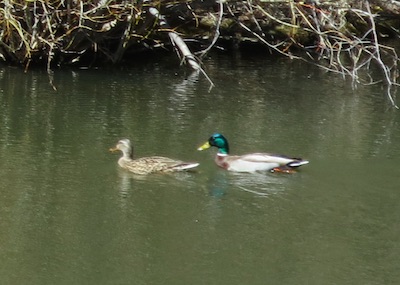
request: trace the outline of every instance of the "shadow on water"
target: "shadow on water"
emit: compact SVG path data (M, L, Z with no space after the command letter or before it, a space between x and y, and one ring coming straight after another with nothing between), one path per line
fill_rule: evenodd
M180 172L172 173L158 173L146 175L139 175L131 173L123 169L117 169L117 190L118 190L121 203L124 204L129 197L136 191L142 191L153 192L153 194L158 194L154 191L169 191L167 189L172 189L187 188L189 189L196 186L195 176L198 175L197 171Z
M218 169L212 176L207 183L210 195L217 198L221 198L229 193L234 195L238 195L242 192L258 197L268 197L272 195L276 195L283 194L287 187L287 183L289 180L289 176L298 174L291 174L287 175L285 174L263 173L255 172L257 173L240 173L230 172Z

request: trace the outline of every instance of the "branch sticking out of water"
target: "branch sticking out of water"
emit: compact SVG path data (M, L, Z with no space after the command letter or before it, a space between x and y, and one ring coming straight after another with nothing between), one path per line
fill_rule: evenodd
M202 68L198 61L194 55L184 41L180 35L174 31L170 29L170 28L164 16L162 16L156 8L152 7L148 10L153 16L157 18L159 23L160 27L165 29L168 31L168 35L171 41L171 42L175 49L182 62L188 63L191 68L196 71L200 71L207 79L210 83L210 90L214 86L213 82Z

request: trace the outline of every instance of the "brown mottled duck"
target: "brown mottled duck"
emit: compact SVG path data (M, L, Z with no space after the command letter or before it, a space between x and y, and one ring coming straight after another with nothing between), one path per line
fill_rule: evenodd
M122 139L118 141L116 146L110 149L111 152L121 151L122 155L118 162L120 167L129 171L136 174L143 175L154 173L161 173L183 171L191 170L199 165L199 163L193 162L185 162L165 157L157 156L144 157L138 158L134 158L132 145L129 139Z

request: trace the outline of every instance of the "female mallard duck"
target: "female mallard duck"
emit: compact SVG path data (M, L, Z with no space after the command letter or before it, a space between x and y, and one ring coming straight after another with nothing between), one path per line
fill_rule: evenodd
M131 172L142 175L159 172L173 172L187 170L197 167L199 163L186 162L175 160L170 158L157 156L145 157L134 159L133 154L133 148L129 139L121 139L114 148L110 148L111 152L122 151L122 157L118 161L119 166L130 171Z
M283 155L279 155L264 153L257 153L247 154L239 156L229 155L229 145L227 140L223 135L216 133L210 137L208 141L198 148L198 150L204 150L214 146L218 148L218 151L215 160L216 164L221 167L230 171L243 172L270 171L275 172L284 172L289 173L294 172L294 168L304 165L310 162L299 158L291 158Z

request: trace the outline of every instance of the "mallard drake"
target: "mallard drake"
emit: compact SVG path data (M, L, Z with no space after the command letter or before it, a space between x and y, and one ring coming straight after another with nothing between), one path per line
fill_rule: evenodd
M165 157L158 156L144 157L135 159L133 155L133 148L131 143L129 139L120 139L115 147L108 149L112 152L121 151L123 156L117 161L120 167L128 170L133 173L142 175L159 172L172 172L188 170L198 167L199 163L189 162L185 162Z
M229 155L229 145L227 140L223 135L216 133L211 136L208 141L197 149L201 151L209 148L212 146L219 148L215 158L216 164L220 167L230 171L243 172L270 171L273 172L282 172L289 173L294 172L294 169L298 167L309 163L309 161L298 158L292 158L287 156L265 153L254 153L242 155Z

